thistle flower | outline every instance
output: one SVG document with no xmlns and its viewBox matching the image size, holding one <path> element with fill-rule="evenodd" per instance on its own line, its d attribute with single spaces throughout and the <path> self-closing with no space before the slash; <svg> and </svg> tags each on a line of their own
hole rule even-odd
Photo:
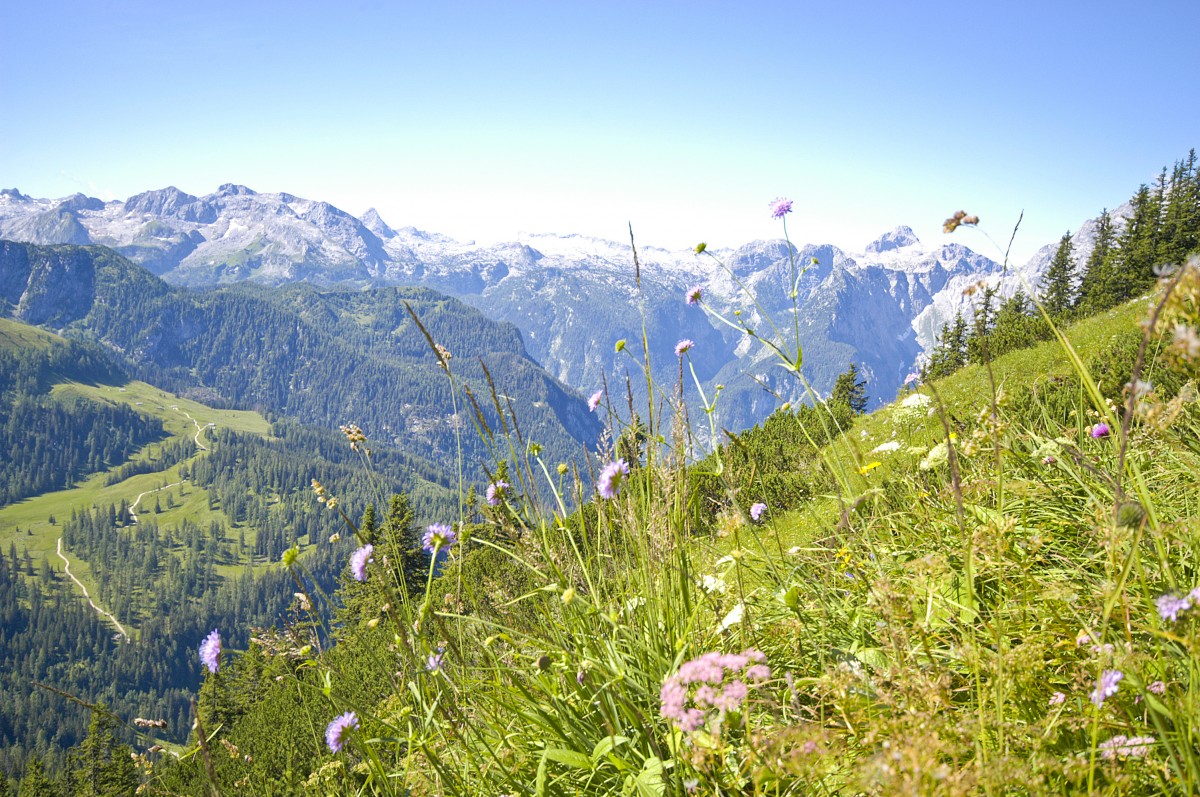
<svg viewBox="0 0 1200 797">
<path fill-rule="evenodd" d="M 450 547 L 457 541 L 457 534 L 451 527 L 445 524 L 433 524 L 428 526 L 422 540 L 423 549 L 427 552 L 434 555 L 441 549 Z"/>
<path fill-rule="evenodd" d="M 219 658 L 221 651 L 221 642 L 218 629 L 214 629 L 203 641 L 199 647 L 199 657 L 202 664 L 212 673 L 217 673 L 219 668 Z"/>
<path fill-rule="evenodd" d="M 341 751 L 352 729 L 357 729 L 361 726 L 355 712 L 351 711 L 343 714 L 331 721 L 326 730 L 326 741 L 330 750 L 335 753 Z"/>
<path fill-rule="evenodd" d="M 1119 683 L 1124 677 L 1122 671 L 1109 669 L 1102 672 L 1090 697 L 1091 700 L 1098 708 L 1104 703 L 1105 699 L 1111 696 L 1117 692 L 1119 688 Z"/>
<path fill-rule="evenodd" d="M 597 485 L 598 492 L 604 499 L 611 499 L 616 496 L 624 479 L 629 476 L 630 470 L 628 463 L 623 459 L 619 458 L 605 466 L 601 472 Z"/>
<path fill-rule="evenodd" d="M 769 204 L 771 212 L 771 216 L 778 219 L 783 217 L 792 211 L 793 200 L 778 197 Z"/>
<path fill-rule="evenodd" d="M 677 344 L 674 351 L 676 355 L 681 357 L 682 355 L 693 348 L 695 344 L 691 339 L 682 339 Z"/>
<path fill-rule="evenodd" d="M 1099 439 L 1108 436 L 1111 430 L 1108 424 L 1101 422 L 1091 427 L 1090 434 L 1092 438 Z"/>
<path fill-rule="evenodd" d="M 603 396 L 603 390 L 598 390 L 587 399 L 587 404 L 590 411 L 595 412 L 599 406 Z"/>
<path fill-rule="evenodd" d="M 502 501 L 510 486 L 506 481 L 498 481 L 488 485 L 486 492 L 486 500 L 489 506 L 498 506 Z"/>
<path fill-rule="evenodd" d="M 756 522 L 760 520 L 760 519 L 767 509 L 767 504 L 759 502 L 753 504 L 750 508 L 749 513 L 752 520 Z"/>
<path fill-rule="evenodd" d="M 362 582 L 366 580 L 367 576 L 366 567 L 368 562 L 372 561 L 373 545 L 368 544 L 359 548 L 351 555 L 350 566 L 351 572 L 355 580 Z"/>
<path fill-rule="evenodd" d="M 697 285 L 689 289 L 686 294 L 686 305 L 693 306 L 700 302 L 702 298 L 702 291 L 701 287 Z"/>
<path fill-rule="evenodd" d="M 1178 619 L 1178 614 L 1192 607 L 1191 599 L 1188 596 L 1180 597 L 1168 593 L 1157 598 L 1156 603 L 1157 609 L 1160 616 L 1164 622 L 1174 622 Z"/>
</svg>

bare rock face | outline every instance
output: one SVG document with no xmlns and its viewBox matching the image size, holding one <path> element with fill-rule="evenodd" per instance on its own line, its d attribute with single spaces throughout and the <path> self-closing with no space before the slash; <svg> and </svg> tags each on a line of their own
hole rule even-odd
<svg viewBox="0 0 1200 797">
<path fill-rule="evenodd" d="M 0 280 L 3 284 L 3 299 L 8 303 L 12 316 L 31 324 L 61 327 L 86 315 L 90 309 L 94 295 L 95 272 L 93 262 L 84 249 L 75 247 L 48 249 L 37 247 L 25 247 L 6 241 L 0 241 Z"/>
</svg>

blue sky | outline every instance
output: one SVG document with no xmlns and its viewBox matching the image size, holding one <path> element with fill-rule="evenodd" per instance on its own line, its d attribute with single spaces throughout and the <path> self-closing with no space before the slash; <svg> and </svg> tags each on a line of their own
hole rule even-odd
<svg viewBox="0 0 1200 797">
<path fill-rule="evenodd" d="M 874 3 L 555 2 L 523 3 L 93 2 L 6 3 L 0 14 L 0 185 L 49 198 L 80 191 L 110 199 L 170 185 L 201 195 L 228 181 L 325 200 L 358 215 L 373 205 L 392 226 L 412 225 L 462 239 L 497 240 L 524 232 L 578 232 L 621 240 L 631 221 L 641 244 L 726 246 L 779 234 L 765 208 L 776 195 L 794 198 L 793 239 L 857 248 L 895 225 L 909 223 L 924 240 L 941 240 L 940 221 L 959 207 L 980 215 L 992 237 L 1005 242 L 1021 209 L 1026 217 L 1014 248 L 1017 261 L 1131 193 L 1200 142 L 1200 52 L 1192 41 L 1200 16 L 1196 0 L 1135 4 L 1102 2 Z M 994 255 L 980 235 L 969 232 L 960 241 Z"/>
</svg>

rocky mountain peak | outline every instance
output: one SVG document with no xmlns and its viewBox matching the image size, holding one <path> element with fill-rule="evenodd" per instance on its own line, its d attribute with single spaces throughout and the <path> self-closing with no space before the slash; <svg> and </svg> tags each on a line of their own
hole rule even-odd
<svg viewBox="0 0 1200 797">
<path fill-rule="evenodd" d="M 396 231 L 391 228 L 384 222 L 376 209 L 372 207 L 362 215 L 361 220 L 364 226 L 382 240 L 389 240 L 397 235 Z"/>
<path fill-rule="evenodd" d="M 218 196 L 254 196 L 258 193 L 243 185 L 231 183 L 227 183 L 219 186 L 217 193 Z"/>
<path fill-rule="evenodd" d="M 867 245 L 865 251 L 871 253 L 880 253 L 894 250 L 921 243 L 912 230 L 908 225 L 901 225 L 889 232 L 882 235 Z"/>
</svg>

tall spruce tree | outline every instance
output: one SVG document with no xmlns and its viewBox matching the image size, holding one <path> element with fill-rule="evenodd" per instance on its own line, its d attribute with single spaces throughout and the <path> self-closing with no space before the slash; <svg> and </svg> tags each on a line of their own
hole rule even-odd
<svg viewBox="0 0 1200 797">
<path fill-rule="evenodd" d="M 831 402 L 840 402 L 846 404 L 854 414 L 861 414 L 865 411 L 868 401 L 868 396 L 866 390 L 866 379 L 859 379 L 859 373 L 856 365 L 852 361 L 847 371 L 839 375 L 836 380 L 830 398 Z"/>
<path fill-rule="evenodd" d="M 1112 271 L 1116 236 L 1108 209 L 1104 209 L 1098 220 L 1093 249 L 1090 253 L 1084 266 L 1077 303 L 1078 308 L 1085 314 L 1093 313 L 1112 306 L 1116 303 L 1112 289 Z"/>
<path fill-rule="evenodd" d="M 1055 255 L 1041 282 L 1041 302 L 1047 313 L 1053 317 L 1063 317 L 1074 305 L 1074 279 L 1075 273 L 1074 250 L 1071 234 L 1068 230 L 1062 237 Z"/>
</svg>

